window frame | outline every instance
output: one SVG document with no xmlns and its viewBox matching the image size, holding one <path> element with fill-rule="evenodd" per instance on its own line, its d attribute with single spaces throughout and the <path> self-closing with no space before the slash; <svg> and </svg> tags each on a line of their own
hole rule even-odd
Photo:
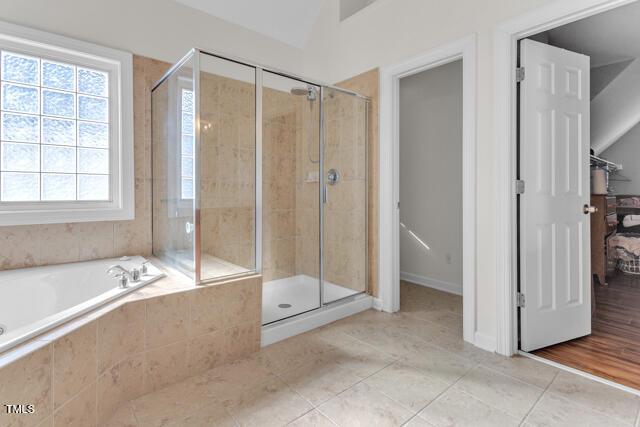
<svg viewBox="0 0 640 427">
<path fill-rule="evenodd" d="M 194 183 L 194 197 L 190 198 L 182 198 L 182 90 L 194 92 L 194 108 L 193 121 L 194 153 L 193 157 L 195 162 L 197 157 L 195 143 L 196 133 L 199 131 L 196 125 L 195 102 L 195 93 L 192 69 L 191 72 L 179 74 L 168 82 L 168 117 L 175 117 L 175 120 L 169 124 L 168 132 L 169 144 L 169 150 L 173 155 L 167 159 L 168 175 L 168 194 L 171 195 L 168 199 L 167 207 L 169 217 L 175 218 L 192 216 L 195 208 L 195 170 L 193 175 Z"/>
<path fill-rule="evenodd" d="M 24 202 L 0 201 L 0 226 L 43 224 L 100 221 L 130 220 L 135 218 L 135 202 L 133 110 L 133 58 L 131 53 L 73 39 L 0 21 L 0 49 L 44 59 L 72 64 L 78 67 L 89 67 L 108 73 L 109 83 L 109 201 L 46 201 Z"/>
<path fill-rule="evenodd" d="M 193 97 L 194 109 L 195 110 L 195 95 L 193 87 L 193 82 L 183 77 L 178 77 L 177 88 L 177 95 L 179 106 L 177 114 L 177 133 L 178 137 L 177 150 L 177 157 L 179 161 L 178 170 L 179 168 L 177 191 L 179 196 L 178 198 L 181 204 L 193 204 L 195 198 L 195 194 L 190 197 L 184 197 L 182 189 L 182 180 L 186 177 L 183 172 L 182 161 L 184 157 L 191 157 L 195 164 L 195 134 L 196 130 L 195 123 L 195 111 L 192 113 L 193 129 L 193 135 L 190 136 L 193 138 L 193 147 L 194 153 L 190 156 L 185 156 L 183 149 L 183 137 L 186 135 L 182 132 L 183 124 L 183 120 L 184 112 L 182 103 L 184 91 L 191 92 Z M 191 176 L 192 181 L 195 181 L 195 172 Z M 195 193 L 195 182 L 194 183 L 193 192 Z"/>
</svg>

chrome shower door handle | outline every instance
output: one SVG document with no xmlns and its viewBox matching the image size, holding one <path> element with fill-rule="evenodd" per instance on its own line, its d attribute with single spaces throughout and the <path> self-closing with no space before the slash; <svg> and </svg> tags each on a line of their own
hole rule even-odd
<svg viewBox="0 0 640 427">
<path fill-rule="evenodd" d="M 338 170 L 333 168 L 332 168 L 328 170 L 327 175 L 327 183 L 330 185 L 334 185 L 338 183 L 340 179 L 340 174 Z"/>
</svg>

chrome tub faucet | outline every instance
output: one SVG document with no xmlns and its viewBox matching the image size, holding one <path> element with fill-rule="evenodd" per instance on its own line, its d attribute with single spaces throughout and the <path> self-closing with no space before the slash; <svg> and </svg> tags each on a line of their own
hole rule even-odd
<svg viewBox="0 0 640 427">
<path fill-rule="evenodd" d="M 126 269 L 120 265 L 113 265 L 108 268 L 106 272 L 109 276 L 114 277 L 118 279 L 118 283 L 120 288 L 127 288 L 129 282 L 136 282 L 140 280 L 140 270 L 136 269 L 130 271 Z"/>
</svg>

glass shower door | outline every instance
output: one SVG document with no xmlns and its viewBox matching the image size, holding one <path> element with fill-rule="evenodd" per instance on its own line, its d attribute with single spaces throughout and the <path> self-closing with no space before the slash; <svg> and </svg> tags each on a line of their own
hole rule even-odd
<svg viewBox="0 0 640 427">
<path fill-rule="evenodd" d="M 263 299 L 262 322 L 267 324 L 306 312 L 320 307 L 320 196 L 320 154 L 319 143 L 320 107 L 319 88 L 302 81 L 269 72 L 262 71 L 262 197 L 263 238 L 262 253 Z"/>
<path fill-rule="evenodd" d="M 153 254 L 166 263 L 179 269 L 189 276 L 195 279 L 195 214 L 193 196 L 195 187 L 193 173 L 185 170 L 184 164 L 189 161 L 192 166 L 195 129 L 194 93 L 194 59 L 192 54 L 186 58 L 160 83 L 152 91 L 152 150 L 153 162 L 152 181 L 153 203 Z"/>
<path fill-rule="evenodd" d="M 332 88 L 323 88 L 323 163 L 322 167 L 323 195 L 323 305 L 367 291 L 367 123 L 367 100 L 351 93 Z"/>
</svg>

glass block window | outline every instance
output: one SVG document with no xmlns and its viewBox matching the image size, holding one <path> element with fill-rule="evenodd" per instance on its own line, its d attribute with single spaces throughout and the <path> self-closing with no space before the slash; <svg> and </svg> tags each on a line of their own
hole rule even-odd
<svg viewBox="0 0 640 427">
<path fill-rule="evenodd" d="M 180 156 L 181 166 L 180 189 L 181 198 L 185 200 L 189 200 L 194 198 L 194 96 L 193 91 L 185 89 L 181 89 L 181 104 L 180 113 L 181 131 Z"/>
<path fill-rule="evenodd" d="M 0 50 L 0 202 L 104 201 L 110 200 L 109 73 L 100 70 L 23 54 L 7 50 Z"/>
</svg>

